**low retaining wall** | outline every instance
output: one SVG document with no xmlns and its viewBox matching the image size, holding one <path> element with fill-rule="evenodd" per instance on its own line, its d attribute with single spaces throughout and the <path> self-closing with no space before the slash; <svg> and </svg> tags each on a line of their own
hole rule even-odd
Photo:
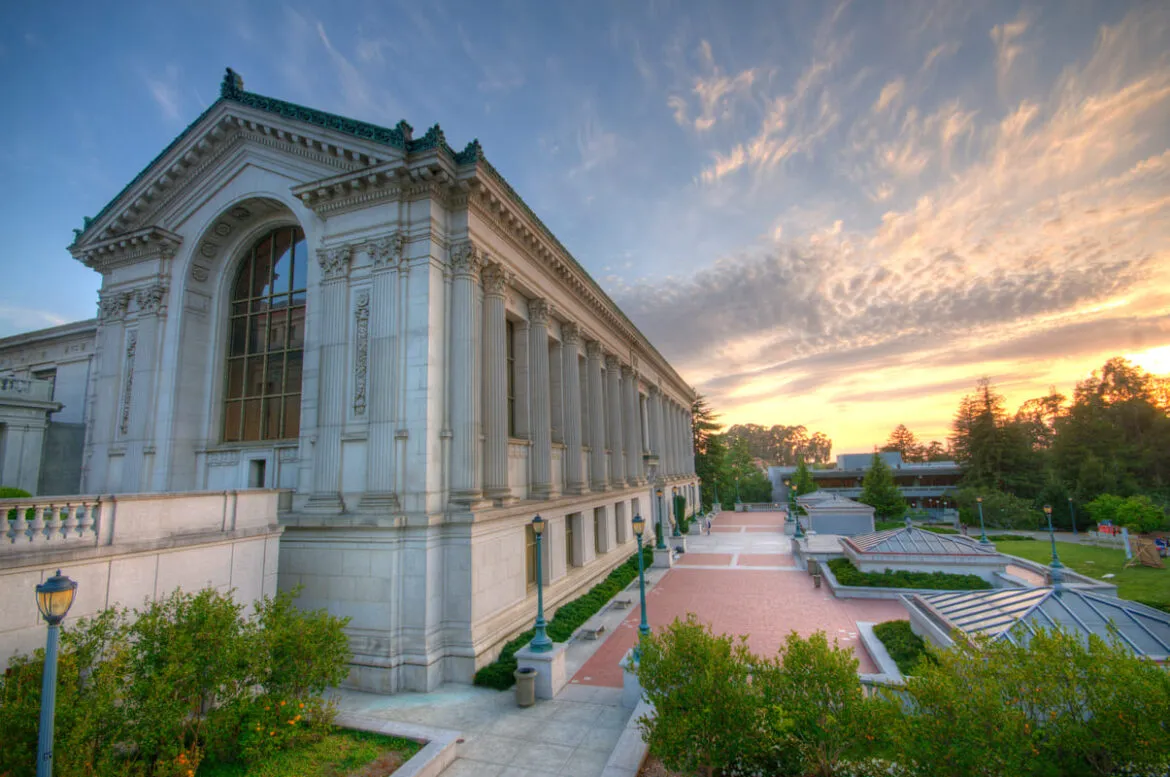
<svg viewBox="0 0 1170 777">
<path fill-rule="evenodd" d="M 827 564 L 821 564 L 820 568 L 824 581 L 834 595 L 838 598 L 901 600 L 905 596 L 916 594 L 923 595 L 958 593 L 962 593 L 962 590 L 887 588 L 845 586 L 840 584 Z"/>
<path fill-rule="evenodd" d="M 1117 588 L 1116 584 L 1101 581 L 1076 572 L 1065 566 L 1064 571 L 1064 583 L 1104 595 L 1117 597 Z M 1011 565 L 1019 566 L 1044 577 L 1049 581 L 1050 569 L 1048 565 L 1011 555 L 1002 554 L 1011 561 Z"/>
<path fill-rule="evenodd" d="M 409 739 L 425 743 L 423 748 L 393 773 L 397 777 L 437 777 L 455 761 L 459 732 L 394 721 L 389 721 L 353 713 L 339 713 L 335 720 L 336 726 Z"/>
</svg>

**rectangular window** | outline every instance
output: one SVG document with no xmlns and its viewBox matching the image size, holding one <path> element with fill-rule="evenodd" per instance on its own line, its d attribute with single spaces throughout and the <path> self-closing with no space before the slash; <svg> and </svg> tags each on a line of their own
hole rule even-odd
<svg viewBox="0 0 1170 777">
<path fill-rule="evenodd" d="M 526 570 L 526 582 L 528 587 L 534 587 L 536 584 L 536 538 L 535 531 L 530 523 L 525 525 L 525 548 Z"/>
<path fill-rule="evenodd" d="M 605 507 L 599 507 L 594 509 L 593 523 L 594 525 L 594 539 L 595 553 L 599 555 L 604 552 L 603 538 L 606 528 L 603 518 Z"/>
<path fill-rule="evenodd" d="M 565 523 L 565 549 L 566 567 L 571 568 L 575 566 L 574 541 L 574 524 L 579 514 L 566 516 Z"/>
<path fill-rule="evenodd" d="M 506 363 L 507 407 L 508 435 L 512 437 L 516 437 L 516 396 L 515 363 L 516 359 L 515 348 L 515 338 L 514 323 L 510 320 L 506 320 Z"/>
<path fill-rule="evenodd" d="M 53 386 L 50 392 L 50 398 L 51 400 L 55 391 L 56 369 L 48 369 L 46 370 L 34 371 L 31 373 L 31 377 L 36 380 L 40 380 L 49 381 Z"/>
<path fill-rule="evenodd" d="M 249 488 L 264 488 L 266 485 L 266 461 L 263 459 L 254 459 L 249 462 Z"/>
<path fill-rule="evenodd" d="M 615 504 L 615 518 L 616 538 L 618 545 L 626 543 L 629 539 L 631 530 L 631 526 L 626 511 L 626 503 L 623 501 Z"/>
</svg>

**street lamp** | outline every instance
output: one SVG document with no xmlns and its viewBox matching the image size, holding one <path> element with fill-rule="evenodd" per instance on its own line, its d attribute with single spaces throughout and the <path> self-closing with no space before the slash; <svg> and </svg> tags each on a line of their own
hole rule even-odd
<svg viewBox="0 0 1170 777">
<path fill-rule="evenodd" d="M 796 501 L 796 497 L 797 485 L 793 482 L 790 486 L 790 498 L 791 512 L 794 518 L 796 525 L 794 533 L 794 538 L 804 538 L 805 534 L 800 520 L 799 511 L 799 507 Z"/>
<path fill-rule="evenodd" d="M 554 644 L 546 632 L 547 623 L 544 615 L 543 606 L 542 559 L 542 536 L 547 522 L 538 514 L 531 520 L 536 542 L 536 577 L 538 593 L 538 611 L 535 623 L 535 635 L 529 646 L 531 651 L 535 653 L 548 652 L 552 650 Z"/>
<path fill-rule="evenodd" d="M 981 529 L 981 535 L 980 544 L 986 545 L 991 544 L 986 534 L 984 522 L 982 503 L 983 500 L 981 496 L 976 498 L 977 503 Z"/>
<path fill-rule="evenodd" d="M 679 525 L 679 518 L 677 514 L 677 504 L 679 496 L 677 487 L 674 487 L 672 491 L 671 517 L 672 537 L 681 537 L 681 533 Z"/>
<path fill-rule="evenodd" d="M 1059 559 L 1057 552 L 1055 541 L 1055 536 L 1052 521 L 1052 506 L 1046 504 L 1043 508 L 1047 518 L 1051 544 L 1052 560 L 1050 567 L 1050 574 L 1053 586 L 1054 588 L 1063 582 L 1063 565 Z"/>
<path fill-rule="evenodd" d="M 655 548 L 657 550 L 664 551 L 668 550 L 665 540 L 666 531 L 663 522 L 665 506 L 663 496 L 663 488 L 657 488 L 655 492 L 656 496 L 656 502 L 658 506 L 658 519 L 656 535 L 657 542 Z"/>
<path fill-rule="evenodd" d="M 642 552 L 645 522 L 639 513 L 633 519 L 632 523 L 637 542 L 637 547 L 641 611 L 641 621 L 639 627 L 639 644 L 635 646 L 635 660 L 640 660 L 640 638 L 646 636 L 651 632 L 647 620 L 643 553 Z"/>
<path fill-rule="evenodd" d="M 739 484 L 739 478 L 737 475 L 736 480 L 736 504 L 741 504 L 742 502 L 740 495 Z"/>
<path fill-rule="evenodd" d="M 43 677 L 37 763 L 37 777 L 51 777 L 52 768 L 55 702 L 57 675 L 59 628 L 75 598 L 77 583 L 57 570 L 56 574 L 35 587 L 37 606 L 48 627 Z"/>
<path fill-rule="evenodd" d="M 1072 531 L 1075 536 L 1077 532 L 1075 518 L 1075 508 L 1073 498 L 1069 496 L 1068 501 L 1071 521 L 1072 523 Z"/>
</svg>

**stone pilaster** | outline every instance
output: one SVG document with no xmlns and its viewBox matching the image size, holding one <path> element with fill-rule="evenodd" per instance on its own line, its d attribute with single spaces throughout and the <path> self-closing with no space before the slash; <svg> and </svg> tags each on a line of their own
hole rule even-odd
<svg viewBox="0 0 1170 777">
<path fill-rule="evenodd" d="M 450 501 L 464 505 L 475 505 L 482 497 L 480 459 L 482 376 L 480 365 L 481 349 L 480 337 L 482 322 L 479 315 L 478 285 L 483 262 L 482 253 L 476 245 L 468 241 L 453 246 L 450 252 L 450 262 L 453 275 L 450 317 L 449 417 L 452 434 L 450 461 L 451 469 L 449 483 Z"/>
<path fill-rule="evenodd" d="M 372 271 L 372 290 L 368 314 L 369 341 L 367 375 L 369 389 L 365 400 L 369 419 L 366 488 L 360 503 L 360 510 L 374 512 L 396 512 L 401 508 L 396 489 L 396 465 L 395 422 L 398 382 L 396 374 L 397 300 L 404 241 L 400 232 L 375 241 L 369 248 Z"/>
<path fill-rule="evenodd" d="M 551 422 L 549 368 L 549 347 L 548 326 L 551 315 L 551 304 L 545 299 L 535 299 L 528 302 L 531 391 L 530 398 L 532 433 L 532 446 L 530 454 L 530 491 L 534 498 L 548 499 L 554 494 L 551 471 Z"/>
<path fill-rule="evenodd" d="M 620 362 L 616 356 L 610 355 L 605 358 L 606 372 L 606 404 L 608 433 L 607 437 L 611 451 L 611 468 L 609 482 L 614 489 L 623 487 L 627 478 L 627 470 L 623 450 L 629 440 L 623 440 L 622 414 L 623 398 L 621 393 Z"/>
<path fill-rule="evenodd" d="M 146 449 L 152 447 L 151 420 L 155 411 L 154 392 L 159 370 L 158 351 L 166 318 L 167 287 L 160 283 L 134 290 L 133 297 L 137 310 L 137 327 L 127 330 L 125 370 L 119 431 L 125 444 L 125 457 L 123 464 L 120 490 L 126 494 L 153 490 L 150 480 L 150 469 L 146 465 Z"/>
<path fill-rule="evenodd" d="M 603 400 L 604 386 L 602 372 L 603 356 L 600 342 L 592 341 L 587 344 L 589 393 L 591 402 L 590 419 L 592 427 L 591 436 L 593 443 L 591 451 L 592 469 L 592 488 L 596 491 L 607 491 L 609 486 L 606 470 L 605 414 Z"/>
<path fill-rule="evenodd" d="M 695 466 L 694 431 L 694 417 L 692 412 L 687 412 L 687 427 L 688 439 L 687 443 L 688 459 L 688 474 L 693 475 L 696 473 Z"/>
<path fill-rule="evenodd" d="M 651 385 L 649 391 L 650 451 L 659 457 L 660 462 L 658 470 L 658 481 L 661 482 L 665 467 L 664 437 L 663 422 L 663 399 L 661 391 L 658 386 Z"/>
<path fill-rule="evenodd" d="M 313 450 L 313 488 L 306 506 L 306 510 L 329 513 L 340 513 L 345 510 L 340 490 L 341 437 L 346 409 L 345 385 L 346 363 L 348 274 L 352 257 L 352 246 L 345 245 L 316 251 L 321 272 L 319 331 L 319 361 L 316 440 Z"/>
<path fill-rule="evenodd" d="M 625 421 L 624 430 L 626 437 L 626 481 L 628 485 L 633 486 L 644 484 L 642 449 L 641 438 L 640 405 L 637 373 L 630 367 L 621 367 L 623 385 L 625 392 Z"/>
<path fill-rule="evenodd" d="M 508 479 L 508 459 L 507 357 L 505 299 L 508 277 L 502 266 L 493 262 L 483 270 L 484 304 L 483 318 L 484 424 L 484 494 L 498 504 L 514 501 Z"/>
<path fill-rule="evenodd" d="M 588 492 L 582 465 L 582 412 L 581 383 L 579 371 L 580 333 L 579 327 L 572 323 L 566 323 L 561 326 L 562 336 L 562 370 L 564 393 L 564 419 L 565 467 L 566 479 L 565 492 L 571 494 L 582 494 Z"/>
</svg>

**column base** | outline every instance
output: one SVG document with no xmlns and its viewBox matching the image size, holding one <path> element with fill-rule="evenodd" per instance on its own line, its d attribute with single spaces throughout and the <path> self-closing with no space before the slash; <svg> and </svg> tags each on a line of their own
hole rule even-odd
<svg viewBox="0 0 1170 777">
<path fill-rule="evenodd" d="M 681 547 L 683 552 L 687 552 L 687 539 L 685 535 L 680 535 L 676 537 L 675 536 L 669 537 L 667 544 L 672 550 Z"/>
<path fill-rule="evenodd" d="M 591 484 L 591 489 L 593 492 L 602 493 L 610 491 L 610 485 L 606 482 L 596 482 Z"/>
<path fill-rule="evenodd" d="M 557 498 L 561 494 L 550 484 L 539 484 L 531 487 L 532 498 L 539 500 L 548 500 Z"/>
<path fill-rule="evenodd" d="M 485 498 L 491 500 L 494 506 L 504 506 L 517 503 L 519 499 L 515 497 L 510 488 L 486 488 L 484 494 Z"/>
<path fill-rule="evenodd" d="M 565 663 L 567 643 L 554 643 L 552 651 L 536 653 L 531 651 L 530 646 L 526 646 L 515 653 L 518 668 L 532 667 L 537 671 L 535 694 L 538 699 L 553 699 L 567 682 Z"/>
<path fill-rule="evenodd" d="M 584 483 L 575 484 L 571 483 L 564 489 L 564 494 L 577 496 L 578 495 L 584 495 L 590 493 L 590 487 Z M 592 490 L 597 491 L 596 486 Z"/>
<path fill-rule="evenodd" d="M 674 561 L 673 552 L 669 547 L 665 550 L 655 548 L 652 568 L 664 568 L 668 569 L 673 567 Z"/>
<path fill-rule="evenodd" d="M 393 513 L 401 511 L 400 504 L 396 493 L 390 492 L 366 492 L 361 498 L 357 510 L 364 512 Z"/>
<path fill-rule="evenodd" d="M 342 514 L 345 510 L 345 504 L 339 493 L 334 492 L 312 493 L 304 506 L 305 512 L 313 512 L 327 514 Z"/>
</svg>

